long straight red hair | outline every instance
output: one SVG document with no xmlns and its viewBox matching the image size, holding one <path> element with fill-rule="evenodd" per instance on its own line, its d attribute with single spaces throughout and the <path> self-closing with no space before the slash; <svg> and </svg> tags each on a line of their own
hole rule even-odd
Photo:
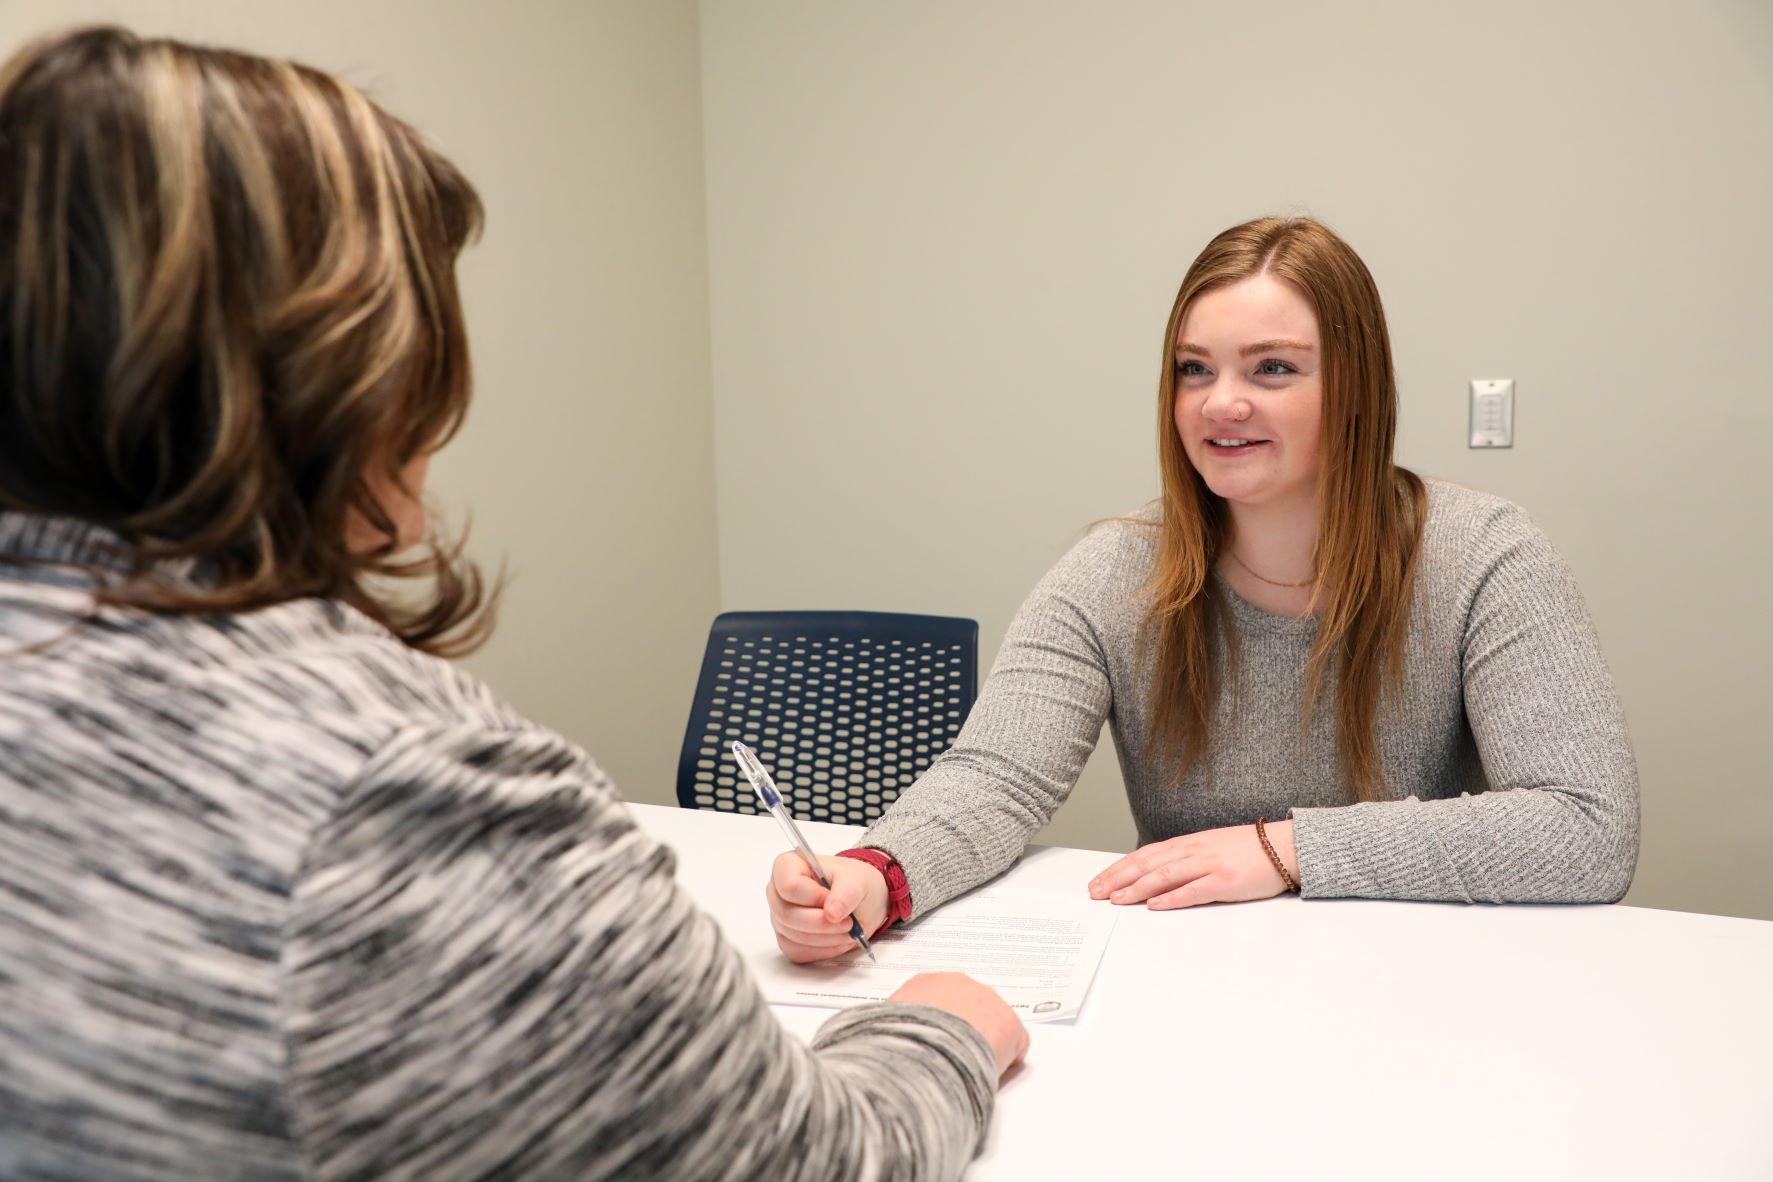
<svg viewBox="0 0 1773 1182">
<path fill-rule="evenodd" d="M 1228 523 L 1226 508 L 1190 463 L 1174 425 L 1177 333 L 1192 302 L 1202 294 L 1266 272 L 1293 285 L 1313 307 L 1323 352 L 1323 402 L 1312 606 L 1319 614 L 1319 629 L 1307 666 L 1303 726 L 1314 713 L 1326 677 L 1335 670 L 1341 770 L 1355 800 L 1377 800 L 1386 794 L 1375 731 L 1383 691 L 1401 685 L 1411 597 L 1425 503 L 1424 485 L 1414 473 L 1393 464 L 1397 393 L 1383 308 L 1370 272 L 1351 248 L 1324 225 L 1310 218 L 1263 218 L 1232 227 L 1215 237 L 1192 263 L 1182 283 L 1165 330 L 1158 396 L 1159 449 L 1163 492 L 1158 553 L 1140 642 L 1151 657 L 1154 708 L 1148 737 L 1180 782 L 1208 751 L 1222 656 L 1235 669 L 1238 648 L 1234 623 L 1210 574 L 1223 549 Z"/>
</svg>

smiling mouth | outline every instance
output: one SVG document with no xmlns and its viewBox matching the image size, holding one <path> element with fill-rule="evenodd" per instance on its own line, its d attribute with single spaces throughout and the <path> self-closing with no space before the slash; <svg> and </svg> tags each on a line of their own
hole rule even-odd
<svg viewBox="0 0 1773 1182">
<path fill-rule="evenodd" d="M 1205 443 L 1216 449 L 1229 451 L 1246 450 L 1266 444 L 1268 440 L 1226 439 L 1208 438 Z"/>
</svg>

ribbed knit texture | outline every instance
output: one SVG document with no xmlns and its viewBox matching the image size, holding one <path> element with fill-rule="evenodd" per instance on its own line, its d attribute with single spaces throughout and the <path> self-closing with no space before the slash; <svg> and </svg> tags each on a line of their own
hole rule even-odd
<svg viewBox="0 0 1773 1182">
<path fill-rule="evenodd" d="M 1242 600 L 1221 580 L 1241 640 L 1239 677 L 1222 678 L 1210 752 L 1180 785 L 1147 740 L 1152 701 L 1149 670 L 1135 652 L 1158 535 L 1154 525 L 1115 521 L 1094 528 L 1039 583 L 1014 619 L 983 691 L 955 744 L 880 818 L 860 844 L 890 851 L 905 868 L 915 912 L 921 913 L 1005 870 L 1068 797 L 1106 722 L 1111 726 L 1140 842 L 1291 814 L 1305 896 L 1470 901 L 1617 901 L 1630 885 L 1638 849 L 1637 773 L 1619 705 L 1578 587 L 1547 539 L 1520 508 L 1493 496 L 1431 480 L 1407 643 L 1405 692 L 1381 704 L 1378 748 L 1391 799 L 1356 805 L 1340 770 L 1334 678 L 1328 678 L 1309 728 L 1300 730 L 1306 664 L 1318 622 L 1272 615 Z"/>
<path fill-rule="evenodd" d="M 105 546 L 69 524 L 0 513 L 0 1172 L 13 1180 L 365 1179 L 947 1179 L 959 1176 L 979 1147 L 996 1091 L 990 1047 L 962 1020 L 925 1006 L 879 1005 L 850 1009 L 825 1024 L 811 1050 L 781 1030 L 718 928 L 673 884 L 674 855 L 637 828 L 606 778 L 581 749 L 518 716 L 469 675 L 408 649 L 358 612 L 312 600 L 234 616 L 154 618 L 110 610 L 86 624 L 87 578 L 67 567 L 7 565 L 4 555 L 106 561 Z"/>
</svg>

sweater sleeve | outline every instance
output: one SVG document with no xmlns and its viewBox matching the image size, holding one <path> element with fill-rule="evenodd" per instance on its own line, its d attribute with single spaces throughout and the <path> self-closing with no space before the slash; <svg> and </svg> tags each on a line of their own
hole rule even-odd
<svg viewBox="0 0 1773 1182">
<path fill-rule="evenodd" d="M 383 747 L 315 840 L 297 884 L 285 956 L 286 1072 L 309 1165 L 315 1178 L 571 1177 L 576 1179 L 957 1178 L 978 1150 L 994 1099 L 996 1070 L 985 1039 L 959 1018 L 928 1007 L 886 1004 L 851 1008 L 826 1023 L 810 1049 L 780 1028 L 736 953 L 673 882 L 674 856 L 638 828 L 598 768 L 579 749 L 539 727 L 500 732 L 463 725 L 403 731 Z"/>
<path fill-rule="evenodd" d="M 1098 529 L 1075 546 L 1036 586 L 1011 622 L 991 673 L 954 744 L 892 805 L 857 844 L 886 850 L 904 867 L 914 914 L 922 914 L 1009 868 L 1070 795 L 1097 743 L 1113 702 L 1104 640 L 1094 611 L 1104 580 L 1114 582 L 1112 566 L 1123 561 L 1112 526 Z"/>
<path fill-rule="evenodd" d="M 1549 541 L 1517 506 L 1499 505 L 1467 554 L 1466 586 L 1474 586 L 1459 653 L 1465 713 L 1490 789 L 1479 794 L 1294 810 L 1295 837 L 1304 893 L 1308 896 L 1500 902 L 1611 902 L 1622 897 L 1631 883 L 1637 857 L 1639 816 L 1636 769 L 1618 700 L 1579 589 Z"/>
</svg>

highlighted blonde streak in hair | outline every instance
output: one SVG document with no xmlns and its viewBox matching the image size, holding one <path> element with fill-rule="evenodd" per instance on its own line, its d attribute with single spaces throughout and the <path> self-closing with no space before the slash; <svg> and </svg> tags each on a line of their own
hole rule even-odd
<svg viewBox="0 0 1773 1182">
<path fill-rule="evenodd" d="M 471 370 L 453 263 L 481 226 L 480 200 L 463 176 L 413 130 L 337 79 L 302 66 L 97 27 L 29 45 L 0 69 L 0 507 L 79 518 L 118 534 L 129 576 L 105 583 L 102 600 L 165 612 L 242 610 L 311 595 L 355 605 L 419 648 L 464 652 L 490 628 L 492 596 L 458 541 L 434 532 L 411 554 L 396 554 L 397 527 L 371 487 L 396 487 L 407 464 L 448 441 L 467 413 Z M 199 583 L 162 578 L 159 561 L 198 559 Z M 368 550 L 353 540 L 353 522 L 366 522 L 383 543 Z M 375 593 L 391 579 L 415 579 L 423 594 Z"/>
</svg>

